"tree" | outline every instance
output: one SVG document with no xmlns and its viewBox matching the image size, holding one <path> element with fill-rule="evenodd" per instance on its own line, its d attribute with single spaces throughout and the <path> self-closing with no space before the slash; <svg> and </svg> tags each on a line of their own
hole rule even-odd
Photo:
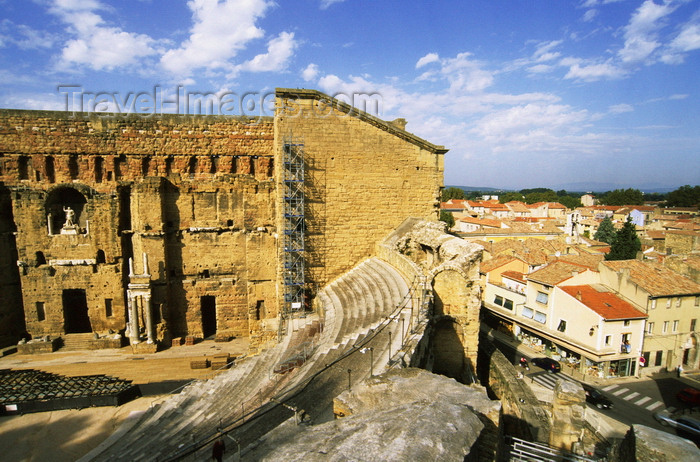
<svg viewBox="0 0 700 462">
<path fill-rule="evenodd" d="M 676 207 L 692 207 L 700 204 L 700 186 L 697 185 L 693 187 L 689 185 L 685 185 L 678 188 L 678 189 L 668 193 L 666 203 L 667 206 Z"/>
<path fill-rule="evenodd" d="M 439 219 L 447 224 L 449 229 L 450 229 L 455 226 L 455 220 L 453 214 L 450 212 L 445 210 L 441 210 Z"/>
<path fill-rule="evenodd" d="M 502 203 L 506 203 L 512 201 L 523 201 L 524 197 L 521 193 L 517 192 L 507 192 L 499 196 L 499 202 Z"/>
<path fill-rule="evenodd" d="M 460 188 L 454 187 L 448 187 L 442 191 L 442 201 L 445 202 L 451 199 L 456 199 L 461 200 L 465 199 L 464 191 Z"/>
<path fill-rule="evenodd" d="M 594 235 L 594 239 L 598 241 L 603 242 L 610 244 L 614 241 L 616 235 L 616 231 L 613 224 L 611 219 L 607 216 L 599 225 L 597 230 Z"/>
<path fill-rule="evenodd" d="M 569 209 L 574 209 L 582 206 L 580 199 L 576 197 L 565 195 L 567 196 L 559 196 L 557 201 Z"/>
<path fill-rule="evenodd" d="M 642 205 L 644 202 L 644 195 L 641 191 L 631 188 L 626 189 L 618 189 L 605 193 L 600 199 L 600 203 L 607 205 L 614 205 L 618 206 L 629 205 Z"/>
<path fill-rule="evenodd" d="M 641 249 L 641 243 L 638 237 L 637 238 L 636 228 L 629 217 L 620 230 L 618 230 L 612 243 L 610 251 L 605 257 L 606 260 L 626 260 L 635 259 L 637 254 Z"/>
</svg>

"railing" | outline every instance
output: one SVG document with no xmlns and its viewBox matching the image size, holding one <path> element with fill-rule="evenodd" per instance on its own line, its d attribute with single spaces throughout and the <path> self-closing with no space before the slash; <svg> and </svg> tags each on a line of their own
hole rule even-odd
<svg viewBox="0 0 700 462">
<path fill-rule="evenodd" d="M 412 282 L 407 292 L 390 315 L 358 343 L 353 345 L 349 350 L 323 367 L 301 382 L 290 387 L 269 398 L 267 403 L 264 407 L 261 395 L 259 399 L 261 405 L 246 412 L 242 407 L 242 415 L 238 418 L 226 425 L 222 424 L 216 432 L 184 447 L 177 453 L 164 459 L 168 461 L 179 461 L 210 445 L 219 438 L 232 432 L 251 419 L 261 417 L 279 406 L 290 407 L 284 403 L 295 397 L 304 391 L 317 378 L 340 362 L 357 353 L 362 354 L 363 349 L 394 322 L 398 320 L 402 312 L 415 297 L 416 291 L 421 290 L 420 300 L 424 299 L 425 284 L 423 278 L 417 276 Z M 411 332 L 412 318 L 405 332 Z M 418 325 L 428 323 L 427 319 Z M 403 341 L 402 346 L 396 353 L 403 350 Z M 389 357 L 389 366 L 393 365 Z"/>
</svg>

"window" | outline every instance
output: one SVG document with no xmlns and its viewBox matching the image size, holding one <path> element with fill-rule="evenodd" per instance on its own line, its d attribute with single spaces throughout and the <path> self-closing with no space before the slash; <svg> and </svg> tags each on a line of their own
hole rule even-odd
<svg viewBox="0 0 700 462">
<path fill-rule="evenodd" d="M 21 156 L 18 160 L 18 172 L 20 180 L 29 180 L 29 157 L 25 156 Z"/>
<path fill-rule="evenodd" d="M 630 320 L 624 320 L 623 323 L 624 326 L 629 326 L 630 324 Z"/>
<path fill-rule="evenodd" d="M 509 299 L 504 299 L 504 304 L 503 306 L 504 308 L 512 311 L 513 309 L 513 301 Z"/>
<path fill-rule="evenodd" d="M 647 333 L 649 334 L 653 334 L 654 326 L 654 322 L 648 322 L 647 325 Z"/>
<path fill-rule="evenodd" d="M 696 296 L 695 299 L 694 305 L 697 307 L 700 306 L 700 296 Z"/>
<path fill-rule="evenodd" d="M 678 330 L 678 328 L 679 320 L 674 320 L 673 323 L 672 332 L 677 332 Z"/>
<path fill-rule="evenodd" d="M 38 321 L 44 321 L 45 319 L 45 311 L 44 302 L 36 302 L 37 318 Z"/>
<path fill-rule="evenodd" d="M 667 333 L 668 329 L 669 322 L 668 321 L 664 321 L 663 323 L 662 332 L 663 334 Z"/>
<path fill-rule="evenodd" d="M 656 299 L 652 299 L 651 302 L 651 309 L 655 309 L 656 307 L 657 300 Z"/>
<path fill-rule="evenodd" d="M 543 292 L 538 292 L 537 294 L 536 301 L 539 303 L 543 304 L 547 304 L 548 302 L 548 294 Z"/>
<path fill-rule="evenodd" d="M 111 299 L 105 299 L 105 313 L 106 317 L 112 317 L 113 315 L 113 300 Z"/>
<path fill-rule="evenodd" d="M 605 345 L 608 346 L 609 346 L 611 341 L 611 337 L 610 335 L 606 335 L 605 338 Z"/>
<path fill-rule="evenodd" d="M 662 360 L 663 352 L 662 350 L 658 350 L 657 352 L 656 350 L 655 361 L 654 365 L 657 366 L 661 366 L 662 364 Z"/>
<path fill-rule="evenodd" d="M 527 318 L 532 319 L 534 314 L 532 309 L 528 307 L 523 307 L 522 316 Z"/>
<path fill-rule="evenodd" d="M 561 332 L 565 332 L 566 330 L 566 321 L 564 320 L 560 320 L 557 330 Z"/>
<path fill-rule="evenodd" d="M 546 314 L 538 311 L 536 311 L 534 316 L 534 320 L 543 324 L 546 323 Z"/>
<path fill-rule="evenodd" d="M 679 296 L 676 300 L 676 307 L 680 307 L 681 303 L 681 299 Z"/>
<path fill-rule="evenodd" d="M 691 332 L 695 331 L 696 327 L 696 319 L 691 319 L 690 322 L 690 330 Z"/>
<path fill-rule="evenodd" d="M 497 295 L 496 295 L 494 299 L 494 304 L 501 306 L 503 306 L 503 299 L 501 296 Z"/>
<path fill-rule="evenodd" d="M 666 301 L 666 307 L 667 309 L 671 307 L 672 302 L 671 298 L 668 298 Z"/>
</svg>

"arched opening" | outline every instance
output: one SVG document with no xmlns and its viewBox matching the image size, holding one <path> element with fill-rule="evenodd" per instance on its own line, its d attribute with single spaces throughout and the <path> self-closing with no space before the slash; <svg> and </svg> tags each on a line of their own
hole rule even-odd
<svg viewBox="0 0 700 462">
<path fill-rule="evenodd" d="M 433 349 L 434 359 L 433 372 L 442 375 L 452 378 L 462 383 L 469 383 L 467 371 L 468 365 L 462 341 L 462 328 L 453 318 L 444 318 L 436 323 L 433 334 Z"/>
<path fill-rule="evenodd" d="M 101 264 L 107 263 L 106 262 L 105 253 L 102 249 L 98 249 L 96 257 L 96 263 Z"/>
<path fill-rule="evenodd" d="M 189 159 L 188 166 L 188 173 L 190 177 L 194 177 L 194 176 L 197 171 L 197 159 L 194 155 Z"/>
<path fill-rule="evenodd" d="M 47 156 L 45 159 L 45 174 L 47 179 L 50 183 L 54 183 L 55 181 L 55 167 L 54 158 L 51 156 Z"/>
<path fill-rule="evenodd" d="M 103 173 L 104 167 L 104 160 L 103 158 L 98 156 L 99 157 L 95 157 L 94 162 L 94 167 L 95 181 L 96 183 L 100 183 L 102 182 L 104 171 Z"/>
<path fill-rule="evenodd" d="M 60 187 L 50 192 L 45 203 L 45 209 L 49 222 L 50 234 L 80 234 L 85 232 L 87 225 L 87 214 L 85 208 L 87 201 L 84 195 L 75 189 L 70 187 Z"/>
<path fill-rule="evenodd" d="M 35 254 L 36 265 L 37 267 L 41 265 L 46 264 L 46 260 L 43 252 L 39 251 L 38 250 Z"/>
<path fill-rule="evenodd" d="M 79 171 L 78 156 L 76 155 L 71 155 L 68 159 L 68 169 L 70 177 L 73 180 L 77 179 L 79 175 Z"/>
<path fill-rule="evenodd" d="M 150 156 L 146 156 L 142 158 L 141 163 L 141 172 L 143 176 L 148 176 L 150 170 L 150 166 L 151 160 Z"/>
</svg>

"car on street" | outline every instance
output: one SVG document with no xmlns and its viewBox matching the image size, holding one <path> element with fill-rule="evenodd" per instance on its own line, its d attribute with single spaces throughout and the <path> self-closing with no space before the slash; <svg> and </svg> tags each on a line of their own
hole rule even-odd
<svg viewBox="0 0 700 462">
<path fill-rule="evenodd" d="M 692 388 L 686 388 L 679 391 L 676 395 L 677 399 L 687 404 L 695 406 L 700 406 L 700 390 Z"/>
<path fill-rule="evenodd" d="M 670 426 L 675 428 L 678 435 L 684 438 L 689 439 L 696 443 L 700 443 L 700 420 L 694 417 L 684 416 L 677 417 L 665 411 L 653 414 L 655 419 L 665 426 Z"/>
<path fill-rule="evenodd" d="M 561 367 L 558 361 L 551 358 L 545 357 L 540 358 L 533 358 L 532 363 L 541 368 L 551 373 L 561 372 Z"/>
<path fill-rule="evenodd" d="M 604 395 L 601 391 L 596 388 L 586 384 L 582 384 L 586 397 L 586 401 L 594 405 L 599 409 L 609 409 L 613 407 L 612 401 Z"/>
</svg>

